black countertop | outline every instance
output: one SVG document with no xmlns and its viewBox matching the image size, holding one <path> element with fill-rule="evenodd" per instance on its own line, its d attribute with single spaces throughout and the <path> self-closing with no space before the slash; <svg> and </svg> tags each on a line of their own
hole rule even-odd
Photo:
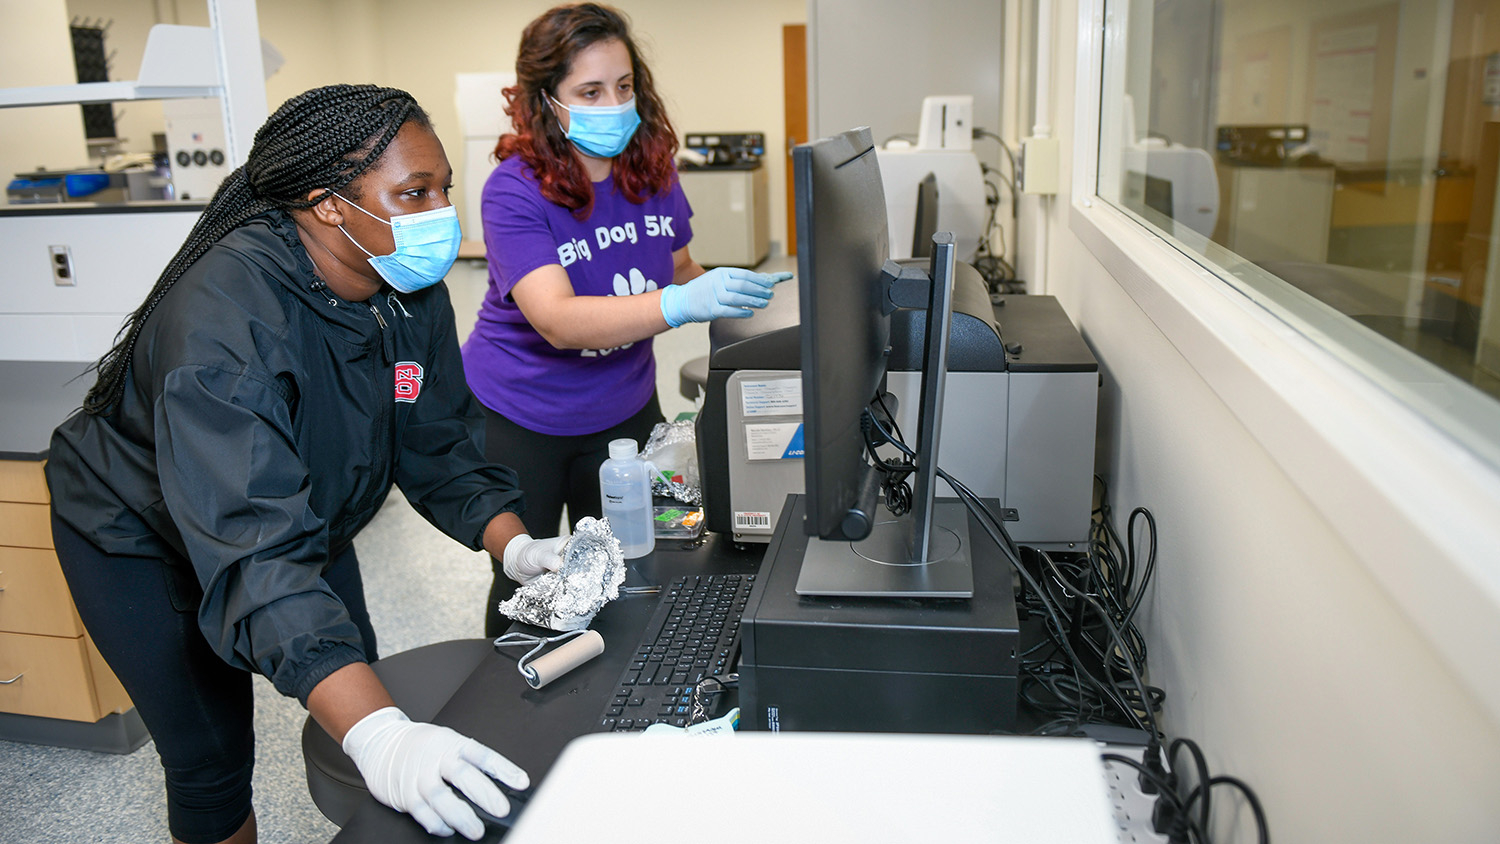
<svg viewBox="0 0 1500 844">
<path fill-rule="evenodd" d="M 46 458 L 52 431 L 65 419 L 81 406 L 85 395 L 94 382 L 93 373 L 86 371 L 91 364 L 75 362 L 0 361 L 0 385 L 4 390 L 4 400 L 0 402 L 0 459 L 17 460 L 41 460 Z"/>
</svg>

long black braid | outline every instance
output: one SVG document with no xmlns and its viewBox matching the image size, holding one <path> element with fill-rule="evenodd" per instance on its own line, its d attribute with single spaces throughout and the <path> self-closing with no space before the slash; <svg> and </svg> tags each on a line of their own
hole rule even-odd
<svg viewBox="0 0 1500 844">
<path fill-rule="evenodd" d="M 87 414 L 107 414 L 122 397 L 135 346 L 143 324 L 178 279 L 221 238 L 251 218 L 274 209 L 289 210 L 313 207 L 328 194 L 307 198 L 312 190 L 341 191 L 374 164 L 407 120 L 430 126 L 429 118 L 407 91 L 369 85 L 335 85 L 310 90 L 285 102 L 256 133 L 247 161 L 221 184 L 184 243 L 157 280 L 150 293 L 122 328 L 114 347 L 95 364 L 98 377 L 82 405 Z"/>
</svg>

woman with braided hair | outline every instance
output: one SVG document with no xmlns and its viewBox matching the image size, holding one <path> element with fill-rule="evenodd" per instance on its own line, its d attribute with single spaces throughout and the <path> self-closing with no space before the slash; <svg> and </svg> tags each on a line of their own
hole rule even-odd
<svg viewBox="0 0 1500 844">
<path fill-rule="evenodd" d="M 770 301 L 773 285 L 790 274 L 765 275 L 727 266 L 705 271 L 689 254 L 691 211 L 675 174 L 675 133 L 622 12 L 606 6 L 584 3 L 550 9 L 525 27 L 516 63 L 517 85 L 503 91 L 514 131 L 501 136 L 494 153 L 501 162 L 485 184 L 481 204 L 491 284 L 463 353 L 470 386 L 485 409 L 488 457 L 514 467 L 528 493 L 527 527 L 536 532 L 555 530 L 566 504 L 569 522 L 600 513 L 599 469 L 614 438 L 632 438 L 642 445 L 662 416 L 656 393 L 652 337 L 685 323 L 747 316 Z M 513 588 L 497 566 L 486 633 L 498 633 L 502 622 L 494 607 Z"/>
<path fill-rule="evenodd" d="M 375 798 L 412 816 L 430 832 L 480 838 L 484 825 L 444 779 L 492 815 L 506 815 L 509 804 L 491 776 L 514 788 L 527 788 L 527 774 L 494 751 L 445 727 L 412 722 L 395 706 L 369 666 L 377 651 L 351 539 L 376 514 L 394 482 L 424 517 L 452 538 L 502 559 L 511 575 L 523 580 L 559 565 L 557 539 L 532 540 L 519 518 L 523 499 L 512 470 L 484 461 L 481 416 L 465 384 L 451 307 L 442 279 L 456 256 L 460 233 L 447 194 L 453 172 L 425 114 L 408 93 L 386 87 L 339 85 L 311 90 L 288 101 L 259 129 L 247 162 L 227 178 L 112 350 L 102 358 L 84 407 L 54 432 L 47 467 L 55 546 L 83 622 L 152 733 L 166 774 L 170 832 L 180 842 L 255 841 L 251 671 L 266 675 L 283 695 L 296 696 L 354 760 Z"/>
</svg>

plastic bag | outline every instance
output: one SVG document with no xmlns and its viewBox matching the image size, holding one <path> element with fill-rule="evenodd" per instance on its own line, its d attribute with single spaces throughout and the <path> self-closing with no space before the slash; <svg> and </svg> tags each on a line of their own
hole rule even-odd
<svg viewBox="0 0 1500 844">
<path fill-rule="evenodd" d="M 659 423 L 655 426 L 642 451 L 642 457 L 652 465 L 652 490 L 654 495 L 671 497 L 685 504 L 701 505 L 702 497 L 693 420 L 682 420 L 669 423 Z"/>
</svg>

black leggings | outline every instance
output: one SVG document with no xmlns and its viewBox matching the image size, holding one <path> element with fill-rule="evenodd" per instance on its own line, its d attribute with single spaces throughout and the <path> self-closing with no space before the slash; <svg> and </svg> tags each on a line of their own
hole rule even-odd
<svg viewBox="0 0 1500 844">
<path fill-rule="evenodd" d="M 197 625 L 196 610 L 203 593 L 186 561 L 174 565 L 157 558 L 117 556 L 104 553 L 53 514 L 53 542 L 79 614 L 98 650 L 124 686 L 152 737 L 165 772 L 170 834 L 187 844 L 223 841 L 239 829 L 250 815 L 254 756 L 252 674 L 229 665 L 212 650 Z M 352 544 L 336 554 L 322 577 L 344 604 L 363 637 L 366 654 L 374 661 L 376 642 L 366 605 L 358 564 Z"/>
<path fill-rule="evenodd" d="M 606 430 L 587 435 L 559 436 L 534 432 L 486 407 L 486 458 L 516 470 L 527 506 L 521 520 L 533 538 L 556 537 L 565 504 L 570 526 L 585 516 L 602 517 L 598 475 L 600 466 L 608 457 L 608 442 L 618 438 L 633 438 L 642 449 L 656 424 L 664 420 L 655 391 L 645 406 L 630 418 Z M 517 585 L 503 574 L 501 560 L 492 558 L 494 577 L 486 614 L 486 637 L 500 636 L 510 624 L 500 613 L 497 604 L 513 595 Z"/>
</svg>

